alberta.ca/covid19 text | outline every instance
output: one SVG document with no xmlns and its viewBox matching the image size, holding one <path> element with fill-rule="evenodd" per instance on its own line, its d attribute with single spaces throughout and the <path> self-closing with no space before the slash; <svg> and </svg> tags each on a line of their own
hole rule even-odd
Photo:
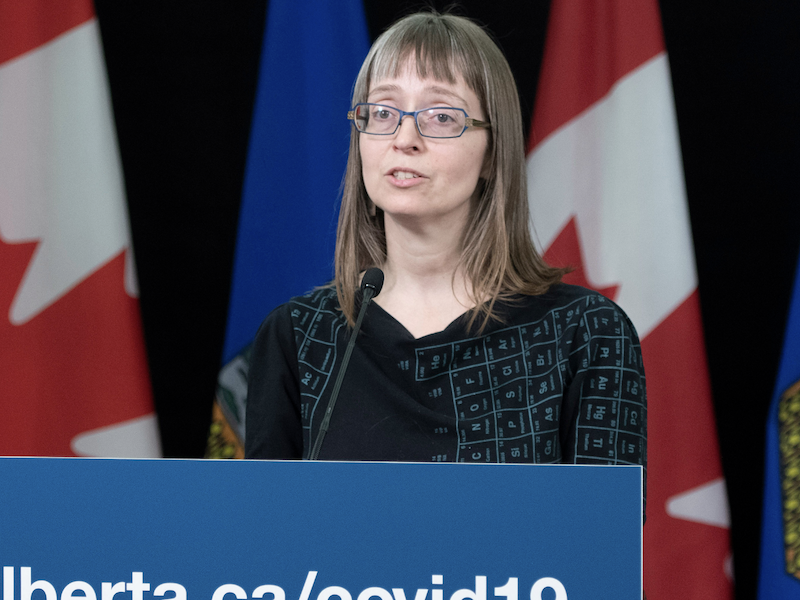
<svg viewBox="0 0 800 600">
<path fill-rule="evenodd" d="M 474 588 L 457 589 L 451 592 L 446 591 L 443 575 L 431 575 L 431 586 L 411 590 L 371 586 L 354 592 L 341 586 L 328 586 L 316 591 L 315 586 L 318 571 L 308 571 L 298 600 L 500 600 L 569 600 L 564 584 L 556 578 L 542 577 L 533 582 L 527 594 L 527 585 L 520 590 L 519 578 L 510 576 L 503 585 L 493 587 L 493 596 L 489 595 L 488 577 L 476 575 Z M 102 582 L 96 587 L 85 581 L 71 581 L 58 591 L 55 585 L 44 579 L 33 580 L 32 567 L 20 567 L 18 586 L 15 567 L 3 566 L 3 600 L 189 600 L 189 595 L 185 586 L 175 582 L 152 584 L 144 580 L 143 572 L 135 571 L 131 573 L 130 581 Z M 249 592 L 242 586 L 232 583 L 224 583 L 216 587 L 210 598 L 200 600 L 295 600 L 294 596 L 287 596 L 283 587 L 275 584 L 258 585 Z"/>
</svg>

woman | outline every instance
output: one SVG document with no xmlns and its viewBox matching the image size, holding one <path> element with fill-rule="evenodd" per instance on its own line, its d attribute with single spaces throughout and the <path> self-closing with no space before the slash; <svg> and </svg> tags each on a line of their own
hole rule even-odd
<svg viewBox="0 0 800 600">
<path fill-rule="evenodd" d="M 421 12 L 402 19 L 376 40 L 361 69 L 354 87 L 351 143 L 337 237 L 335 283 L 277 307 L 261 326 L 252 354 L 246 420 L 246 456 L 250 458 L 309 458 L 360 305 L 359 282 L 366 268 L 379 266 L 385 274 L 384 288 L 367 310 L 318 458 L 336 460 L 362 460 L 644 464 L 646 459 L 646 398 L 641 354 L 635 330 L 623 312 L 610 301 L 589 290 L 560 283 L 563 271 L 547 266 L 531 244 L 525 180 L 523 135 L 516 86 L 502 53 L 481 28 L 461 17 Z"/>
</svg>

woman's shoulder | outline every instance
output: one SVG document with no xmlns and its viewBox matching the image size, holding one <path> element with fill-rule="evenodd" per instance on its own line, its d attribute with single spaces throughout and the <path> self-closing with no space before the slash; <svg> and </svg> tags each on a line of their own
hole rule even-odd
<svg viewBox="0 0 800 600">
<path fill-rule="evenodd" d="M 552 298 L 558 300 L 572 301 L 577 300 L 584 300 L 589 303 L 599 303 L 612 302 L 610 299 L 599 292 L 579 285 L 575 285 L 562 282 L 552 285 L 549 289 L 543 296 Z"/>
<path fill-rule="evenodd" d="M 314 289 L 302 295 L 291 298 L 284 306 L 292 310 L 301 309 L 311 309 L 325 312 L 332 311 L 339 311 L 339 306 L 337 292 L 335 286 L 331 285 L 326 285 Z"/>
<path fill-rule="evenodd" d="M 613 301 L 600 293 L 582 286 L 563 283 L 558 283 L 551 286 L 546 292 L 536 295 L 525 295 L 512 297 L 505 305 L 510 311 L 534 316 L 539 315 L 544 316 L 554 311 L 565 309 L 579 309 L 579 307 L 606 306 L 622 311 Z"/>
<path fill-rule="evenodd" d="M 263 320 L 259 328 L 259 334 L 268 331 L 290 331 L 298 327 L 302 327 L 314 321 L 318 322 L 336 320 L 342 318 L 335 287 L 331 286 L 323 286 L 312 290 L 302 295 L 296 296 L 273 308 Z"/>
<path fill-rule="evenodd" d="M 287 301 L 273 308 L 267 315 L 265 321 L 273 319 L 290 319 L 299 313 L 306 313 L 310 311 L 319 311 L 324 313 L 331 312 L 339 312 L 339 307 L 336 289 L 333 285 L 317 287 L 303 294 L 291 298 Z"/>
<path fill-rule="evenodd" d="M 575 304 L 582 306 L 584 315 L 591 316 L 592 321 L 587 324 L 599 330 L 611 330 L 618 332 L 624 330 L 626 335 L 638 340 L 638 335 L 634 325 L 625 311 L 615 301 L 596 291 L 581 286 L 561 283 L 551 289 L 552 293 L 557 297 L 562 299 L 568 303 Z"/>
<path fill-rule="evenodd" d="M 519 297 L 509 302 L 505 307 L 513 322 L 519 323 L 547 320 L 562 325 L 577 324 L 590 316 L 601 325 L 622 321 L 635 334 L 635 329 L 625 311 L 611 299 L 596 291 L 577 285 L 559 283 L 552 286 L 544 293 L 540 295 Z"/>
</svg>

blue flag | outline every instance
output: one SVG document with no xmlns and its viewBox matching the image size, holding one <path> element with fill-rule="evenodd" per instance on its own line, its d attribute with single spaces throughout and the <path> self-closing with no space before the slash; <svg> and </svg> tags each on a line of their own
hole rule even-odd
<svg viewBox="0 0 800 600">
<path fill-rule="evenodd" d="M 338 209 L 349 144 L 350 124 L 346 117 L 350 106 L 353 84 L 369 48 L 369 37 L 361 0 L 270 0 L 268 10 L 242 200 L 223 357 L 226 367 L 221 370 L 207 457 L 241 456 L 248 348 L 262 320 L 274 307 L 331 280 Z"/>
<path fill-rule="evenodd" d="M 759 585 L 759 600 L 777 600 L 800 597 L 800 261 L 799 259 L 787 324 L 783 350 L 774 394 L 767 423 L 765 481 Z"/>
<path fill-rule="evenodd" d="M 252 339 L 261 321 L 273 307 L 328 281 L 333 278 L 333 253 L 340 189 L 346 164 L 350 126 L 345 116 L 349 109 L 353 84 L 370 44 L 361 0 L 271 0 L 269 4 L 241 210 L 223 360 L 227 362 Z"/>
</svg>

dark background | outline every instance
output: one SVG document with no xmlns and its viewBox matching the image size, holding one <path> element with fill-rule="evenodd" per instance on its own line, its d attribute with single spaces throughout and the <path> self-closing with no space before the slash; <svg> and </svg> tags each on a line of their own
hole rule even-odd
<svg viewBox="0 0 800 600">
<path fill-rule="evenodd" d="M 699 286 L 724 468 L 729 490 L 738 600 L 755 598 L 757 574 L 765 420 L 775 379 L 794 268 L 800 248 L 800 200 L 797 196 L 798 138 L 800 131 L 800 5 L 793 0 L 751 3 L 662 0 L 661 7 L 667 48 L 670 58 L 699 277 Z M 223 339 L 240 197 L 266 9 L 266 0 L 173 0 L 166 2 L 96 0 L 113 98 L 137 258 L 146 344 L 166 457 L 199 457 L 203 455 Z M 547 0 L 462 0 L 459 12 L 486 24 L 505 51 L 519 84 L 526 129 L 532 111 L 549 7 Z M 394 0 L 363 1 L 372 38 L 397 18 L 423 3 Z M 432 2 L 439 10 L 451 2 Z"/>
</svg>

